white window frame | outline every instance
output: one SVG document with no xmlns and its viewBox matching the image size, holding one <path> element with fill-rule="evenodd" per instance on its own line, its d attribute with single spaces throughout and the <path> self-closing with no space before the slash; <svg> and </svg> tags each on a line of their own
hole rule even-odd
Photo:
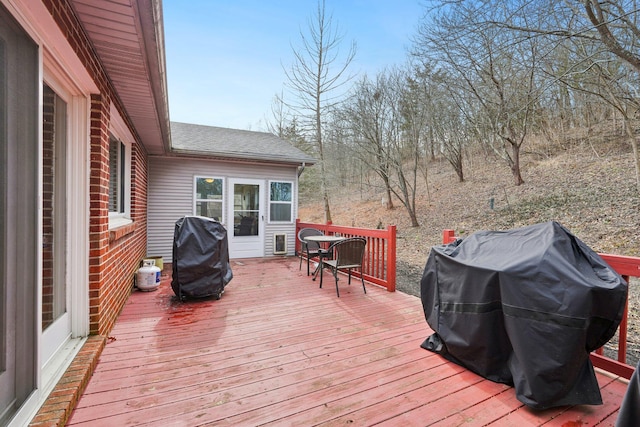
<svg viewBox="0 0 640 427">
<path fill-rule="evenodd" d="M 276 224 L 290 224 L 294 222 L 294 214 L 293 210 L 295 194 L 295 184 L 293 181 L 285 180 L 268 180 L 268 210 L 268 222 Z M 271 183 L 285 183 L 291 185 L 291 201 L 271 201 Z M 290 207 L 290 215 L 291 219 L 289 221 L 273 220 L 271 217 L 271 205 L 275 203 L 276 204 L 288 204 Z"/>
<path fill-rule="evenodd" d="M 193 180 L 193 202 L 192 211 L 195 216 L 197 213 L 197 202 L 218 202 L 218 200 L 204 199 L 197 197 L 197 179 L 207 179 L 220 180 L 222 183 L 222 193 L 221 198 L 219 201 L 221 205 L 221 217 L 218 219 L 220 223 L 225 224 L 225 201 L 226 185 L 224 177 L 215 176 L 207 175 L 194 175 Z"/>
<path fill-rule="evenodd" d="M 70 284 L 68 306 L 71 310 L 72 338 L 85 337 L 89 334 L 89 301 L 85 285 L 88 281 L 88 263 L 89 217 L 90 199 L 89 192 L 90 170 L 90 131 L 89 127 L 90 113 L 90 96 L 88 91 L 79 88 L 80 79 L 70 77 L 67 68 L 61 66 L 48 49 L 43 49 L 43 74 L 41 82 L 50 86 L 67 104 L 67 198 L 67 242 L 68 248 L 66 273 Z"/>
<path fill-rule="evenodd" d="M 121 159 L 119 154 L 119 162 L 124 161 L 124 178 L 124 194 L 118 194 L 122 199 L 123 212 L 117 212 L 109 211 L 109 230 L 130 224 L 133 222 L 131 218 L 131 174 L 132 152 L 132 142 L 134 139 L 129 129 L 113 104 L 111 104 L 110 119 L 110 139 L 113 138 L 121 143 L 124 148 L 124 159 Z M 119 165 L 118 170 L 121 170 Z"/>
</svg>

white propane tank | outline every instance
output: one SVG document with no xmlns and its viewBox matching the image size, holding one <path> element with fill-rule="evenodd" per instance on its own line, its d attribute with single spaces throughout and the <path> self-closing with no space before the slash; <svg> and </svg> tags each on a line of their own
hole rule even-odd
<svg viewBox="0 0 640 427">
<path fill-rule="evenodd" d="M 155 266 L 154 260 L 144 260 L 143 265 L 137 272 L 137 287 L 142 291 L 155 291 L 159 287 L 161 278 L 161 271 L 159 267 Z"/>
</svg>

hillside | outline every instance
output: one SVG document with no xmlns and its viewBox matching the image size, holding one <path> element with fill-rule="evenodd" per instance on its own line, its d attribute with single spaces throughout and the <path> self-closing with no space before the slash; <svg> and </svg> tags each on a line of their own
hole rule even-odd
<svg viewBox="0 0 640 427">
<path fill-rule="evenodd" d="M 512 182 L 511 173 L 505 163 L 478 152 L 465 159 L 465 182 L 459 183 L 451 166 L 443 160 L 431 162 L 428 167 L 428 188 L 423 179 L 418 189 L 418 211 L 419 227 L 411 227 L 408 215 L 398 200 L 394 200 L 395 208 L 389 211 L 381 204 L 381 193 L 353 188 L 339 191 L 331 200 L 333 224 L 372 228 L 394 224 L 398 227 L 398 289 L 419 296 L 419 280 L 431 246 L 441 243 L 442 229 L 453 228 L 460 237 L 479 230 L 503 230 L 551 220 L 558 221 L 596 251 L 626 255 L 640 256 L 640 198 L 635 185 L 635 173 L 630 145 L 613 138 L 600 137 L 575 142 L 564 147 L 525 147 L 522 156 L 522 174 L 526 184 L 515 186 Z M 324 217 L 320 200 L 300 200 L 299 216 L 303 221 L 322 222 Z"/>
<path fill-rule="evenodd" d="M 513 186 L 510 171 L 504 163 L 477 153 L 465 159 L 466 182 L 459 183 L 452 168 L 444 160 L 429 163 L 428 186 L 423 183 L 418 190 L 418 217 L 420 224 L 418 228 L 411 227 L 408 215 L 398 201 L 394 200 L 395 209 L 389 211 L 381 205 L 381 194 L 373 191 L 363 192 L 356 186 L 352 189 L 340 189 L 331 200 L 333 224 L 372 228 L 395 224 L 398 230 L 397 271 L 397 290 L 416 296 L 420 296 L 420 280 L 431 246 L 441 244 L 442 229 L 452 228 L 461 237 L 479 230 L 503 230 L 553 220 L 562 224 L 595 251 L 623 255 L 640 256 L 640 193 L 636 190 L 632 151 L 629 144 L 621 143 L 615 138 L 601 138 L 579 141 L 564 147 L 526 147 L 522 157 L 522 173 L 526 184 Z M 629 294 L 629 313 L 627 362 L 634 366 L 640 358 L 640 283 L 634 279 L 631 284 Z M 324 217 L 321 203 L 317 200 L 300 200 L 300 220 L 323 223 Z M 604 351 L 613 358 L 617 340 L 615 336 Z"/>
</svg>

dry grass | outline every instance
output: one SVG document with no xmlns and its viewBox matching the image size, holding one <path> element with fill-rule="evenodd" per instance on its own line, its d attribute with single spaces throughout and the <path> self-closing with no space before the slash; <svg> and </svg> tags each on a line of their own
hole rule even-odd
<svg viewBox="0 0 640 427">
<path fill-rule="evenodd" d="M 333 224 L 373 228 L 379 224 L 386 225 L 395 224 L 398 228 L 398 262 L 422 269 L 432 245 L 440 244 L 442 229 L 452 228 L 461 236 L 480 230 L 503 230 L 553 220 L 562 224 L 596 251 L 625 255 L 640 256 L 640 237 L 638 233 L 640 222 L 640 195 L 636 187 L 632 153 L 629 145 L 608 141 L 596 146 L 587 143 L 572 145 L 553 154 L 541 155 L 541 146 L 522 155 L 522 173 L 526 184 L 514 186 L 509 168 L 500 161 L 480 155 L 470 156 L 465 164 L 466 181 L 459 183 L 452 169 L 444 160 L 429 164 L 428 187 L 423 183 L 418 189 L 417 210 L 420 227 L 411 227 L 408 214 L 399 201 L 394 200 L 395 208 L 387 211 L 381 202 L 381 193 L 374 191 L 363 192 L 358 188 L 337 191 L 331 201 Z M 322 205 L 318 200 L 301 200 L 299 216 L 303 221 L 320 222 L 324 220 Z"/>
</svg>

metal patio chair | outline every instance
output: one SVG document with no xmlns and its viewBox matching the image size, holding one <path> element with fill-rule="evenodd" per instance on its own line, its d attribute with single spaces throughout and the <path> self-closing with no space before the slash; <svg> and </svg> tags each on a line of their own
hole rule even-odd
<svg viewBox="0 0 640 427">
<path fill-rule="evenodd" d="M 318 229 L 310 228 L 302 228 L 298 233 L 298 240 L 300 241 L 301 249 L 299 270 L 301 267 L 303 257 L 303 253 L 306 253 L 307 261 L 307 275 L 310 276 L 310 261 L 311 257 L 316 257 L 320 255 L 321 248 L 319 242 L 307 242 L 304 238 L 309 236 L 318 235 L 323 235 L 324 233 Z"/>
<path fill-rule="evenodd" d="M 351 269 L 360 268 L 360 275 L 365 295 L 366 289 L 364 282 L 362 271 L 362 267 L 366 242 L 366 238 L 356 237 L 342 240 L 333 244 L 329 247 L 328 251 L 333 253 L 333 259 L 327 259 L 324 257 L 320 257 L 320 288 L 322 288 L 324 267 L 329 267 L 332 271 L 335 279 L 337 296 L 339 297 L 338 278 L 338 270 L 348 270 L 348 283 L 351 284 Z"/>
</svg>

